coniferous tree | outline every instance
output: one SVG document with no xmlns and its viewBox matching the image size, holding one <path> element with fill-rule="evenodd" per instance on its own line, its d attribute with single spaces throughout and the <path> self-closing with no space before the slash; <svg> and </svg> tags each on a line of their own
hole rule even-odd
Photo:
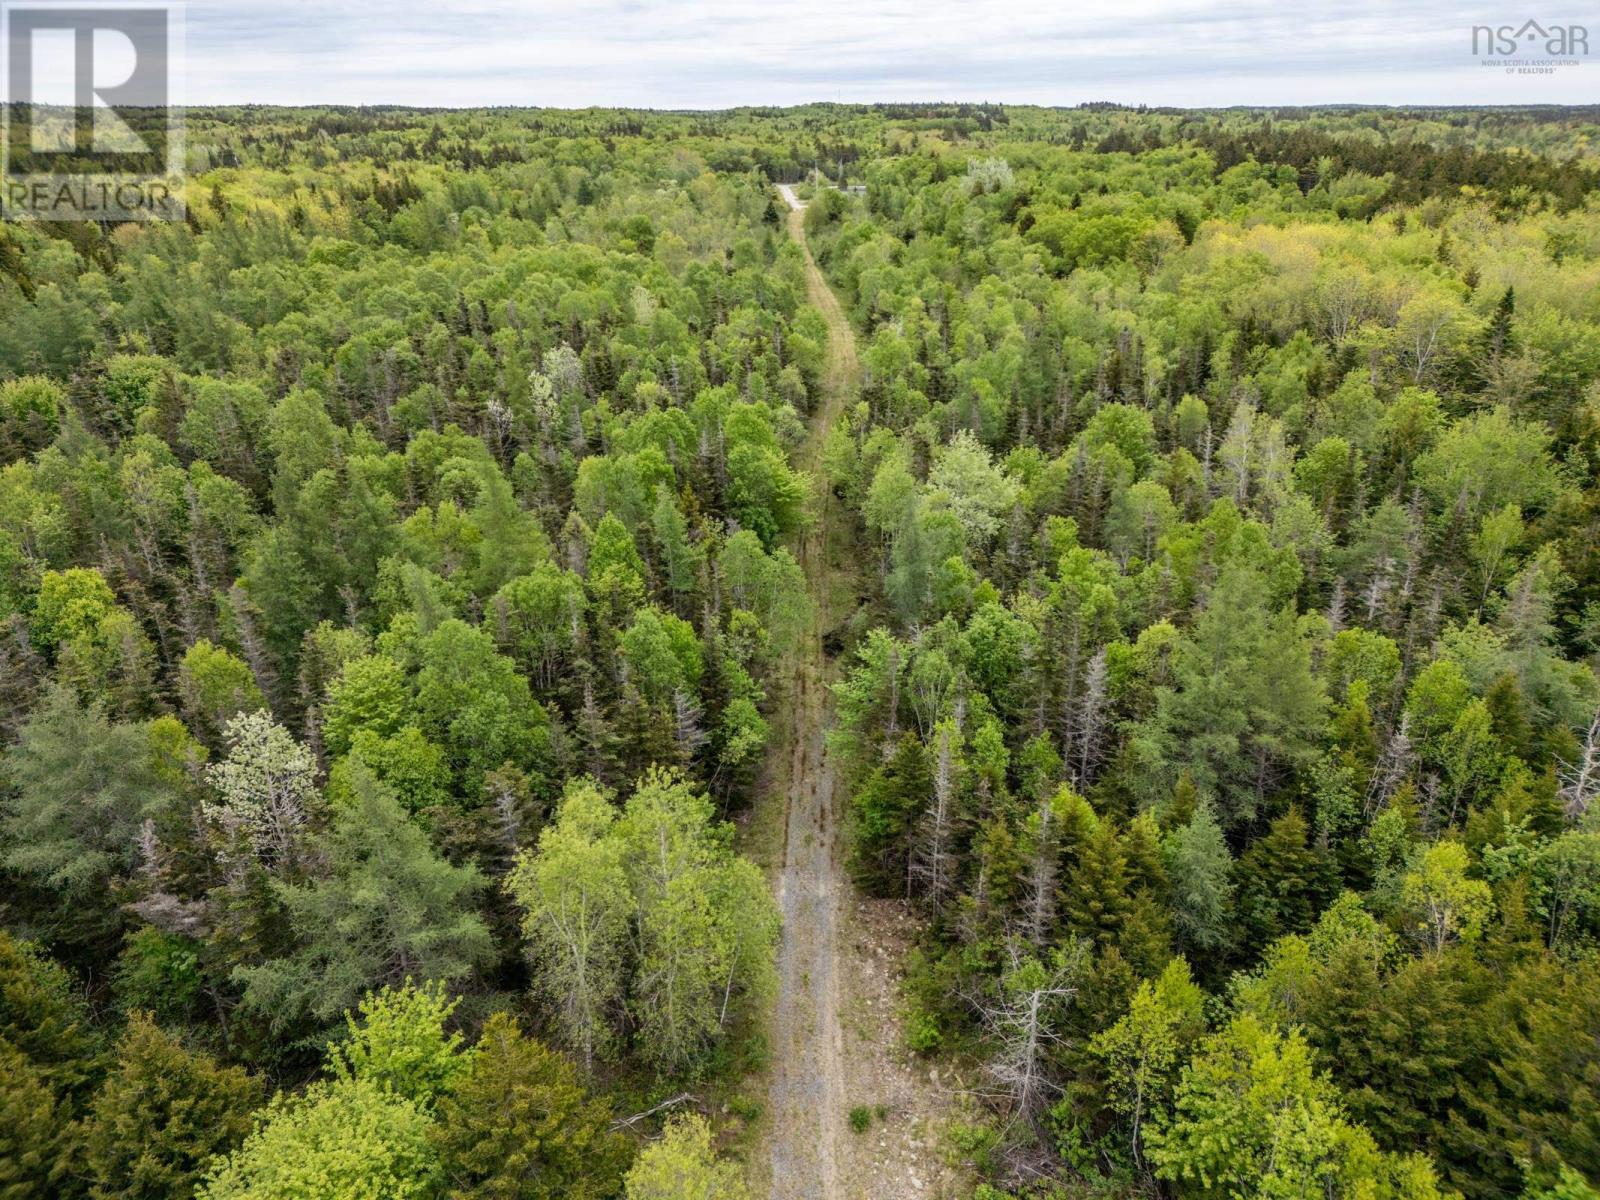
<svg viewBox="0 0 1600 1200">
<path fill-rule="evenodd" d="M 72 1109 L 51 1082 L 46 1072 L 8 1041 L 0 1037 L 0 1070 L 6 1085 L 0 1089 L 0 1196 L 8 1200 L 25 1200 L 44 1195 L 73 1197 L 85 1194 L 79 1172 L 81 1132 L 71 1118 Z"/>
<path fill-rule="evenodd" d="M 1198 959 L 1225 949 L 1232 940 L 1233 861 L 1209 800 L 1198 802 L 1190 819 L 1167 834 L 1163 842 L 1165 864 L 1172 891 L 1174 927 L 1181 946 Z"/>
<path fill-rule="evenodd" d="M 156 1025 L 149 1014 L 135 1012 L 115 1049 L 110 1071 L 93 1100 L 83 1128 L 84 1161 L 94 1199 L 160 1200 L 191 1197 L 213 1157 L 231 1152 L 251 1129 L 251 1114 L 264 1100 L 260 1084 L 239 1068 L 221 1066 L 206 1054 L 190 1051 Z"/>
<path fill-rule="evenodd" d="M 1281 935 L 1308 931 L 1324 903 L 1332 897 L 1333 870 L 1326 858 L 1308 843 L 1309 826 L 1297 809 L 1291 809 L 1272 823 L 1269 829 L 1236 863 L 1237 905 L 1243 947 L 1256 952 Z"/>
<path fill-rule="evenodd" d="M 54 898 L 53 909 L 44 915 L 45 925 L 71 941 L 102 937 L 116 926 L 120 916 L 110 904 L 112 888 L 132 874 L 136 861 L 138 833 L 144 821 L 162 816 L 175 801 L 171 788 L 154 772 L 149 734 L 139 726 L 109 722 L 99 704 L 82 705 L 70 689 L 57 685 L 22 728 L 17 746 L 6 757 L 12 792 L 0 810 L 4 866 Z"/>
<path fill-rule="evenodd" d="M 555 1200 L 560 1197 L 595 1200 L 616 1194 L 627 1155 L 626 1142 L 610 1129 L 610 1105 L 587 1096 L 572 1065 L 554 1051 L 521 1033 L 514 1019 L 498 1013 L 488 1020 L 470 1058 L 470 1065 L 438 1103 L 436 1123 L 430 1133 L 452 1196 L 465 1200 Z"/>
<path fill-rule="evenodd" d="M 276 886 L 295 936 L 295 947 L 289 955 L 237 971 L 249 1007 L 279 1022 L 291 1022 L 305 1015 L 324 1023 L 355 1004 L 364 991 L 411 976 L 424 980 L 460 980 L 486 961 L 492 949 L 488 929 L 470 904 L 485 882 L 475 869 L 455 866 L 437 856 L 423 832 L 410 822 L 390 791 L 359 763 L 351 773 L 351 799 L 334 816 L 316 847 L 327 863 L 328 877 Z"/>
</svg>

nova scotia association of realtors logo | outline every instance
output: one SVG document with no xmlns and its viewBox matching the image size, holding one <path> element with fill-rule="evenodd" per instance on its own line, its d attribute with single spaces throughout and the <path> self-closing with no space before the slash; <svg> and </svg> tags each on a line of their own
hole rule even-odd
<svg viewBox="0 0 1600 1200">
<path fill-rule="evenodd" d="M 1480 59 L 1483 66 L 1502 69 L 1509 74 L 1550 74 L 1560 69 L 1579 66 L 1590 55 L 1588 27 L 1581 24 L 1546 22 L 1528 19 L 1496 26 L 1476 25 L 1471 28 L 1472 54 Z"/>
<path fill-rule="evenodd" d="M 183 218 L 181 179 L 184 166 L 183 110 L 176 94 L 181 78 L 181 7 L 157 0 L 0 0 L 0 65 L 4 71 L 3 131 L 0 135 L 0 208 L 7 219 L 122 221 Z"/>
</svg>

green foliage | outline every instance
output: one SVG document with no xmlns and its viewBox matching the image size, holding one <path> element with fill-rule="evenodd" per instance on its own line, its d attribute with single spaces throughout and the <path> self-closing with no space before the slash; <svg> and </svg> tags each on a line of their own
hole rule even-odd
<svg viewBox="0 0 1600 1200">
<path fill-rule="evenodd" d="M 266 707 L 266 702 L 247 664 L 225 649 L 213 645 L 209 640 L 200 639 L 187 651 L 180 665 L 179 686 L 185 713 L 196 727 L 216 733 L 238 713 L 256 711 Z"/>
<path fill-rule="evenodd" d="M 462 1200 L 599 1200 L 617 1193 L 628 1154 L 627 1141 L 610 1129 L 610 1106 L 585 1094 L 572 1064 L 538 1041 L 523 1035 L 511 1017 L 498 1013 L 489 1019 L 461 1074 L 437 1105 L 437 1121 L 430 1135 L 451 1195 Z"/>
<path fill-rule="evenodd" d="M 55 1087 L 77 1091 L 97 1068 L 101 1040 L 89 1020 L 89 1013 L 77 995 L 71 975 L 36 946 L 16 939 L 0 930 L 0 1039 L 35 1064 Z"/>
<path fill-rule="evenodd" d="M 41 449 L 53 440 L 59 426 L 60 411 L 64 405 L 65 397 L 61 388 L 50 378 L 43 376 L 25 376 L 0 383 L 0 460 L 9 461 Z"/>
<path fill-rule="evenodd" d="M 526 768 L 538 760 L 546 733 L 544 713 L 532 698 L 528 683 L 511 660 L 495 652 L 492 639 L 484 632 L 452 618 L 418 641 L 417 650 L 420 666 L 416 678 L 416 707 L 423 731 L 442 746 L 463 784 L 481 779 L 481 774 L 507 763 Z"/>
<path fill-rule="evenodd" d="M 1591 1200 L 1600 1194 L 1592 1187 L 1575 1171 L 1568 1167 L 1563 1166 L 1558 1179 L 1548 1187 L 1534 1187 L 1523 1193 L 1525 1200 Z"/>
<path fill-rule="evenodd" d="M 6 1084 L 0 1091 L 0 1196 L 7 1200 L 24 1200 L 51 1194 L 68 1196 L 81 1194 L 75 1180 L 80 1132 L 70 1121 L 69 1110 L 50 1083 L 48 1074 L 8 1040 L 0 1037 L 0 1069 Z"/>
<path fill-rule="evenodd" d="M 1239 861 L 1235 869 L 1240 882 L 1237 900 L 1242 935 L 1259 950 L 1283 934 L 1309 931 L 1323 903 L 1332 898 L 1332 867 L 1310 842 L 1310 829 L 1298 809 L 1291 809 L 1272 823 L 1266 834 L 1255 842 Z"/>
<path fill-rule="evenodd" d="M 1196 1038 L 1204 1031 L 1203 994 L 1190 980 L 1187 964 L 1181 958 L 1173 960 L 1155 983 L 1142 982 L 1131 1000 L 1128 1013 L 1114 1025 L 1095 1036 L 1088 1049 L 1105 1064 L 1108 1097 L 1112 1108 L 1129 1122 L 1135 1155 L 1140 1154 L 1140 1132 L 1147 1120 L 1164 1121 L 1169 1110 L 1178 1067 Z"/>
<path fill-rule="evenodd" d="M 805 478 L 793 472 L 776 446 L 740 441 L 727 454 L 729 509 L 743 526 L 753 530 L 769 548 L 782 536 L 798 527 L 802 518 L 807 485 Z"/>
<path fill-rule="evenodd" d="M 926 753 L 919 740 L 908 732 L 896 744 L 894 756 L 862 781 L 852 794 L 852 848 L 858 875 L 880 894 L 894 894 L 904 889 L 908 866 L 905 836 L 931 790 L 931 775 Z"/>
<path fill-rule="evenodd" d="M 1518 972 L 1485 1006 L 1482 1093 L 1473 1107 L 1476 1119 L 1465 1136 L 1441 1138 L 1452 1148 L 1453 1183 L 1474 1195 L 1489 1195 L 1495 1188 L 1514 1190 L 1520 1164 L 1527 1164 L 1535 1178 L 1555 1178 L 1565 1163 L 1589 1181 L 1600 1177 L 1600 1117 L 1591 1098 L 1600 1067 L 1595 1033 L 1600 1027 L 1600 1007 L 1595 1003 L 1596 970 L 1591 960 L 1568 966 L 1549 961 L 1534 961 Z"/>
<path fill-rule="evenodd" d="M 1458 842 L 1442 841 L 1424 850 L 1417 866 L 1402 879 L 1401 902 L 1412 917 L 1416 934 L 1437 952 L 1456 939 L 1474 940 L 1479 934 L 1492 906 L 1492 892 L 1486 883 L 1467 877 L 1470 861 L 1467 850 Z"/>
<path fill-rule="evenodd" d="M 51 647 L 92 634 L 116 605 L 115 595 L 98 569 L 72 568 L 64 571 L 46 571 L 41 575 L 31 623 L 35 640 L 40 646 Z"/>
<path fill-rule="evenodd" d="M 592 784 L 581 781 L 569 786 L 552 823 L 541 833 L 537 855 L 523 855 L 507 880 L 507 888 L 524 911 L 523 928 L 534 964 L 534 985 L 555 1011 L 566 1041 L 579 1055 L 586 1070 L 592 1070 L 595 1058 L 605 1053 L 611 1039 L 611 1017 L 623 990 L 625 942 L 631 906 L 621 844 L 613 835 L 616 813 L 606 796 Z"/>
<path fill-rule="evenodd" d="M 751 1003 L 766 996 L 775 982 L 772 960 L 778 934 L 779 914 L 764 880 L 755 865 L 730 853 L 724 833 L 714 824 L 710 802 L 672 775 L 647 775 L 628 802 L 620 829 L 637 915 L 640 955 L 632 995 L 646 1057 L 665 1070 L 682 1071 L 692 1068 L 710 1045 L 724 1036 L 731 1015 L 730 996 Z"/>
<path fill-rule="evenodd" d="M 265 709 L 233 717 L 222 729 L 228 752 L 225 758 L 208 766 L 205 773 L 217 799 L 203 802 L 203 810 L 224 840 L 225 854 L 235 856 L 250 854 L 282 867 L 294 861 L 301 831 L 315 794 L 315 760 Z"/>
<path fill-rule="evenodd" d="M 1227 946 L 1235 936 L 1230 919 L 1233 886 L 1231 878 L 1233 862 L 1211 804 L 1202 800 L 1187 823 L 1171 831 L 1163 841 L 1165 867 L 1172 891 L 1174 921 L 1179 941 L 1196 953 L 1213 952 Z"/>
<path fill-rule="evenodd" d="M 247 1006 L 276 1022 L 291 1023 L 306 1015 L 325 1023 L 356 1004 L 366 990 L 413 976 L 424 981 L 453 981 L 466 978 L 488 959 L 492 946 L 487 926 L 470 905 L 485 881 L 476 869 L 451 865 L 434 850 L 424 833 L 409 821 L 390 790 L 359 765 L 351 773 L 351 802 L 335 811 L 316 848 L 328 865 L 328 877 L 302 884 L 286 883 L 275 886 L 295 935 L 295 948 L 286 956 L 237 971 Z"/>
<path fill-rule="evenodd" d="M 1578 109 L 1058 109 L 956 104 L 680 112 L 191 109 L 191 135 L 210 155 L 183 226 L 7 227 L 0 262 L 0 921 L 49 949 L 0 941 L 3 1184 L 14 1195 L 118 1194 L 83 1158 L 112 1023 L 144 1009 L 122 1042 L 187 1082 L 225 1071 L 186 1045 L 270 1068 L 295 1091 L 340 1013 L 367 1005 L 329 1078 L 279 1106 L 211 1186 L 223 1195 L 614 1195 L 626 1156 L 564 1061 L 495 1017 L 473 1051 L 456 1044 L 441 985 L 460 988 L 464 1034 L 528 974 L 530 1019 L 633 1105 L 648 1072 L 711 1093 L 769 992 L 776 917 L 762 876 L 729 849 L 764 754 L 815 638 L 836 658 L 829 751 L 856 878 L 925 917 L 906 987 L 908 1041 L 989 1064 L 1002 1110 L 966 1118 L 956 1150 L 996 1187 L 1103 1194 L 1432 1196 L 1432 1167 L 1467 1198 L 1580 1194 L 1600 1179 L 1594 1056 L 1600 587 L 1593 123 Z M 148 1125 L 177 1103 L 148 1070 L 111 1065 L 118 1135 L 96 1127 L 106 1172 L 193 1174 L 204 1141 L 186 1116 Z M 818 308 L 767 181 L 811 172 L 868 186 L 865 198 L 808 184 L 807 240 L 859 334 L 859 376 Z M 650 1147 L 630 1188 L 646 1195 L 734 1190 L 692 1122 Z"/>
<path fill-rule="evenodd" d="M 199 1000 L 203 980 L 196 943 L 190 938 L 164 933 L 152 926 L 146 926 L 128 934 L 118 961 L 114 985 L 121 1007 L 130 1013 L 139 1010 L 151 1011 L 160 1021 L 180 1021 L 191 1014 Z"/>
<path fill-rule="evenodd" d="M 1235 569 L 1224 573 L 1196 623 L 1193 639 L 1182 642 L 1174 659 L 1174 687 L 1158 689 L 1155 715 L 1135 735 L 1137 750 L 1165 772 L 1186 769 L 1203 790 L 1218 790 L 1224 826 L 1250 819 L 1278 770 L 1308 762 L 1324 704 L 1323 687 L 1311 668 L 1310 647 L 1289 613 L 1268 611 L 1265 580 L 1251 572 Z"/>
<path fill-rule="evenodd" d="M 149 1014 L 135 1012 L 115 1049 L 114 1063 L 92 1102 L 84 1129 L 84 1160 L 95 1200 L 160 1200 L 191 1197 L 212 1157 L 231 1152 L 251 1129 L 251 1114 L 263 1099 L 261 1085 L 237 1067 L 222 1067 L 205 1054 L 190 1051 L 156 1025 Z"/>
<path fill-rule="evenodd" d="M 552 683 L 561 667 L 569 665 L 579 646 L 573 628 L 583 619 L 586 603 L 581 582 L 575 575 L 550 564 L 541 564 L 528 574 L 511 579 L 496 594 L 492 602 L 497 641 L 544 685 Z"/>
<path fill-rule="evenodd" d="M 675 1118 L 668 1124 L 661 1138 L 644 1149 L 627 1173 L 625 1192 L 627 1200 L 747 1200 L 749 1191 L 736 1164 L 718 1160 L 712 1147 L 710 1129 L 705 1120 L 696 1114 Z"/>
<path fill-rule="evenodd" d="M 648 701 L 665 704 L 676 693 L 683 693 L 697 686 L 704 667 L 698 639 L 691 625 L 671 614 L 645 608 L 636 613 L 632 624 L 622 634 L 619 648 L 628 666 L 631 678 Z"/>
<path fill-rule="evenodd" d="M 450 1091 L 458 1077 L 470 1068 L 472 1059 L 461 1050 L 463 1039 L 459 1033 L 446 1033 L 445 1026 L 460 1001 L 447 999 L 443 983 L 413 985 L 409 979 L 401 986 L 384 988 L 361 999 L 358 1016 L 346 1013 L 347 1038 L 330 1046 L 329 1065 L 336 1078 L 367 1081 L 426 1108 L 440 1095 Z"/>
<path fill-rule="evenodd" d="M 299 1096 L 278 1095 L 257 1119 L 257 1126 L 239 1149 L 213 1167 L 196 1195 L 206 1200 L 244 1200 L 248 1197 L 273 1196 L 288 1200 L 410 1200 L 434 1195 L 439 1181 L 439 1162 L 429 1143 L 430 1118 L 413 1103 L 366 1080 L 350 1079 L 314 1084 Z"/>
<path fill-rule="evenodd" d="M 368 655 L 345 662 L 339 674 L 329 685 L 323 716 L 323 736 L 329 753 L 336 757 L 348 752 L 356 735 L 366 731 L 383 739 L 399 732 L 409 711 L 409 698 L 405 677 L 399 664 L 385 655 Z"/>
<path fill-rule="evenodd" d="M 1243 1016 L 1205 1040 L 1178 1082 L 1171 1116 L 1152 1125 L 1148 1134 L 1148 1155 L 1158 1174 L 1201 1196 L 1306 1194 L 1309 1190 L 1363 1188 L 1398 1197 L 1436 1197 L 1441 1194 L 1429 1167 L 1379 1154 L 1364 1131 L 1344 1121 L 1335 1089 L 1314 1070 L 1309 1049 L 1296 1032 L 1283 1036 L 1262 1027 L 1253 1017 Z"/>
<path fill-rule="evenodd" d="M 570 785 L 553 822 L 541 835 L 538 853 L 520 858 L 506 885 L 524 911 L 523 925 L 534 963 L 534 989 L 555 1007 L 566 1039 L 588 1070 L 613 1042 L 624 999 L 638 1028 L 637 1052 L 662 1072 L 689 1073 L 702 1064 L 710 1048 L 726 1036 L 737 1005 L 757 1003 L 773 985 L 771 961 L 779 920 L 765 882 L 753 864 L 732 854 L 707 798 L 673 773 L 653 772 L 641 780 L 619 819 L 608 798 L 589 781 Z"/>
<path fill-rule="evenodd" d="M 60 895 L 73 909 L 62 912 L 63 928 L 80 937 L 115 920 L 107 908 L 107 888 L 134 867 L 139 832 L 144 822 L 160 817 L 174 801 L 172 791 L 155 773 L 146 732 L 137 725 L 111 723 L 98 703 L 83 705 L 68 687 L 54 686 L 21 729 L 17 746 L 7 757 L 8 782 L 13 793 L 0 810 L 0 828 L 4 833 L 3 861 L 7 869 Z"/>
<path fill-rule="evenodd" d="M 1551 546 L 1551 531 L 1593 507 L 1591 423 L 1576 431 L 1600 357 L 1553 408 L 1530 402 L 1528 287 L 1478 289 L 1506 260 L 1469 231 L 1485 211 L 1519 222 L 1490 186 L 1421 203 L 1397 137 L 1411 118 L 1378 119 L 1360 151 L 1332 113 L 1269 132 L 1266 114 L 1213 115 L 1225 134 L 1114 107 L 1056 116 L 1010 108 L 1005 132 L 974 133 L 962 167 L 903 143 L 868 164 L 869 202 L 807 219 L 812 246 L 864 330 L 862 402 L 827 441 L 824 468 L 879 552 L 867 585 L 883 626 L 852 631 L 830 743 L 848 775 L 852 867 L 871 890 L 918 900 L 931 920 L 908 1023 L 919 1046 L 975 1038 L 1031 1090 L 1053 1096 L 1051 1147 L 1003 1088 L 1012 1143 L 991 1158 L 996 1182 L 1032 1172 L 1044 1153 L 1054 1178 L 1138 1187 L 1144 1117 L 1130 1004 L 1145 1018 L 1175 948 L 1190 957 L 1212 1018 L 1258 1018 L 1273 1039 L 1303 1027 L 1305 1070 L 1332 1069 L 1327 1126 L 1292 1178 L 1184 1185 L 1181 1193 L 1426 1195 L 1436 1188 L 1425 1162 L 1391 1155 L 1427 1150 L 1463 1191 L 1516 1191 L 1515 1166 L 1484 1131 L 1487 1079 L 1505 1074 L 1470 1028 L 1487 1003 L 1483 972 L 1589 953 L 1595 942 L 1588 847 L 1572 797 L 1590 793 L 1597 684 L 1585 649 L 1556 622 L 1595 587 L 1594 561 Z M 1056 1050 L 1020 1075 L 1005 964 L 1067 937 L 1092 946 L 1089 964 L 1044 1034 Z M 1195 1052 L 1141 1020 L 1168 1087 Z M 1592 327 L 1592 316 L 1546 292 L 1547 318 Z"/>
</svg>

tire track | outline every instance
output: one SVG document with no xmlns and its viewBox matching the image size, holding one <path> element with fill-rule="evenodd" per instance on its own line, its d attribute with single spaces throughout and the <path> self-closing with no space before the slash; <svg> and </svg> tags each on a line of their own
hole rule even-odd
<svg viewBox="0 0 1600 1200">
<path fill-rule="evenodd" d="M 842 573 L 837 508 L 824 484 L 818 518 L 807 530 L 796 548 L 813 602 L 813 622 L 789 665 L 788 714 L 773 761 L 783 766 L 770 782 L 785 795 L 783 851 L 776 885 L 784 924 L 778 964 L 779 988 L 774 1017 L 770 1160 L 774 1200 L 833 1200 L 841 1195 L 839 1139 L 846 1109 L 841 1019 L 842 966 L 839 928 L 849 890 L 836 839 L 836 787 L 824 736 L 833 716 L 829 666 L 823 643 L 838 578 Z M 779 189 L 788 205 L 788 229 L 804 255 L 808 301 L 823 313 L 829 327 L 829 346 L 820 399 L 797 457 L 800 467 L 816 471 L 828 432 L 860 385 L 854 333 L 805 243 L 802 204 L 786 184 Z"/>
</svg>

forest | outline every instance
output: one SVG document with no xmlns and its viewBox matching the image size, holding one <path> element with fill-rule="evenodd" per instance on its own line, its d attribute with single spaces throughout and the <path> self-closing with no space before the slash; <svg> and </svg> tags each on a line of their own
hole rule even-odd
<svg viewBox="0 0 1600 1200">
<path fill-rule="evenodd" d="M 828 658 L 828 748 L 851 884 L 914 918 L 892 1033 L 907 1060 L 963 1080 L 931 1149 L 970 1198 L 1600 1199 L 1600 109 L 1054 109 L 935 104 L 700 111 L 194 108 L 185 221 L 0 228 L 0 1199 L 691 1200 L 759 1195 L 780 942 L 786 934 L 765 840 L 785 798 L 767 782 L 797 706 L 790 668 L 816 636 Z M 860 385 L 828 414 L 830 324 L 806 293 L 813 254 L 859 343 Z M 826 505 L 844 532 L 845 609 L 816 591 L 800 542 Z M 775 184 L 799 185 L 805 251 Z"/>
</svg>

